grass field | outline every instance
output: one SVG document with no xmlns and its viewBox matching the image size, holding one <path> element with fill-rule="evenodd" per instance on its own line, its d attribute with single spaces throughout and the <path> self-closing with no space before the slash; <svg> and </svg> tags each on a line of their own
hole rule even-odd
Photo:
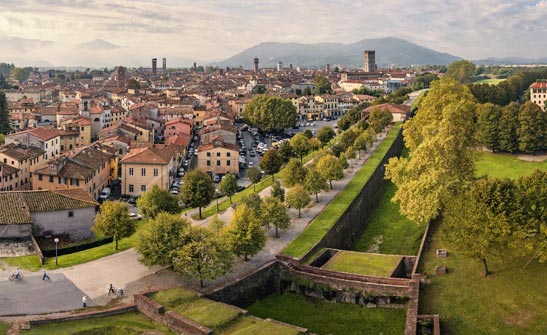
<svg viewBox="0 0 547 335">
<path fill-rule="evenodd" d="M 9 330 L 10 325 L 6 323 L 0 321 L 0 335 L 4 335 L 7 334 L 8 328 Z"/>
<path fill-rule="evenodd" d="M 376 252 L 386 254 L 411 255 L 416 255 L 418 251 L 421 240 L 425 227 L 424 225 L 418 225 L 400 214 L 399 209 L 399 203 L 393 203 L 391 200 L 394 195 L 397 187 L 391 182 L 386 182 L 386 186 L 379 196 L 378 204 L 373 211 L 368 224 L 361 237 L 352 250 L 364 252 Z"/>
<path fill-rule="evenodd" d="M 227 326 L 221 328 L 218 332 L 219 334 L 228 335 L 269 335 L 273 334 L 278 335 L 298 335 L 299 331 L 295 328 L 262 319 L 252 316 L 245 316 L 239 318 L 232 322 Z"/>
<path fill-rule="evenodd" d="M 501 82 L 505 81 L 507 79 L 482 79 L 484 80 L 479 80 L 472 83 L 475 84 L 485 84 L 496 85 L 500 83 Z"/>
<path fill-rule="evenodd" d="M 516 155 L 482 152 L 481 151 L 479 159 L 476 163 L 476 175 L 480 176 L 482 175 L 486 175 L 497 178 L 506 178 L 515 179 L 519 177 L 531 174 L 536 169 L 547 170 L 547 162 L 530 162 L 519 159 Z"/>
<path fill-rule="evenodd" d="M 215 328 L 223 325 L 238 317 L 239 313 L 237 309 L 224 304 L 218 303 L 209 299 L 199 297 L 196 293 L 180 288 L 175 288 L 168 290 L 155 293 L 150 297 L 164 306 L 169 310 L 174 311 L 195 321 L 206 327 Z"/>
<path fill-rule="evenodd" d="M 136 312 L 98 318 L 59 322 L 47 324 L 32 326 L 30 330 L 26 330 L 21 334 L 36 335 L 73 335 L 77 334 L 94 335 L 115 334 L 134 335 L 148 333 L 157 335 L 164 334 L 173 334 L 167 327 L 151 320 L 142 314 Z"/>
<path fill-rule="evenodd" d="M 340 251 L 323 266 L 322 268 L 329 270 L 346 272 L 350 273 L 381 277 L 389 277 L 401 260 L 401 256 L 395 255 L 386 255 L 365 253 L 348 251 Z"/>
<path fill-rule="evenodd" d="M 320 335 L 358 335 L 367 334 L 400 335 L 404 333 L 404 326 L 407 312 L 403 309 L 368 308 L 355 304 L 333 303 L 290 293 L 286 293 L 282 295 L 272 295 L 246 308 L 250 313 L 261 318 L 270 318 L 308 329 L 312 333 Z"/>
<path fill-rule="evenodd" d="M 382 160 L 396 138 L 399 132 L 401 125 L 397 123 L 390 131 L 388 135 L 354 177 L 345 187 L 332 201 L 306 228 L 301 234 L 282 251 L 283 254 L 293 257 L 300 258 L 304 256 L 330 229 L 346 210 L 353 200 L 361 190 Z"/>
</svg>

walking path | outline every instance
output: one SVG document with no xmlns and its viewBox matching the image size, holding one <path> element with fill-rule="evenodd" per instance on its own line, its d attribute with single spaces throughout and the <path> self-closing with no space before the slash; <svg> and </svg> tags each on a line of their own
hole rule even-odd
<svg viewBox="0 0 547 335">
<path fill-rule="evenodd" d="M 160 271 L 159 267 L 147 268 L 138 261 L 139 256 L 133 248 L 125 251 L 77 266 L 50 271 L 51 281 L 41 281 L 41 272 L 35 273 L 23 271 L 25 278 L 18 282 L 12 282 L 7 279 L 14 268 L 0 269 L 0 315 L 52 313 L 80 308 L 83 294 L 88 297 L 88 307 L 95 304 L 105 305 L 114 298 L 106 294 L 109 283 L 125 289 L 125 299 L 130 299 L 134 293 L 153 288 L 162 289 L 183 285 L 199 287 L 197 281 L 187 282 L 179 275 L 169 271 Z M 207 290 L 212 290 L 237 278 L 243 277 L 248 273 L 272 260 L 284 247 L 298 236 L 303 230 L 347 184 L 385 137 L 387 131 L 378 137 L 369 153 L 361 154 L 361 158 L 353 162 L 354 169 L 345 170 L 345 176 L 342 180 L 333 182 L 333 190 L 319 194 L 320 202 L 316 204 L 312 196 L 312 206 L 302 210 L 302 218 L 298 218 L 297 210 L 290 208 L 288 213 L 292 218 L 291 226 L 276 238 L 274 228 L 267 232 L 268 238 L 265 248 L 248 261 L 238 260 L 231 273 L 214 281 L 206 282 Z M 219 214 L 219 218 L 228 223 L 233 213 L 233 209 L 229 208 Z M 212 218 L 200 221 L 192 220 L 190 212 L 187 217 L 194 225 L 206 225 Z M 269 195 L 271 186 L 258 193 L 263 197 Z"/>
</svg>

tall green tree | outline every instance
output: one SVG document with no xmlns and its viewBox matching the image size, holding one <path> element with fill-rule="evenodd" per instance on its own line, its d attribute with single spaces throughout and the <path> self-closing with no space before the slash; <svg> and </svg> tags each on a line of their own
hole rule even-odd
<svg viewBox="0 0 547 335">
<path fill-rule="evenodd" d="M 374 143 L 375 137 L 376 139 L 376 134 L 372 128 L 368 128 L 362 132 L 355 140 L 352 146 L 356 149 L 358 154 L 358 158 L 360 158 L 360 154 L 361 150 L 366 152 Z"/>
<path fill-rule="evenodd" d="M 246 205 L 248 209 L 249 210 L 253 212 L 254 216 L 259 217 L 261 216 L 262 210 L 263 201 L 259 194 L 255 193 L 251 193 L 251 194 L 246 195 L 241 198 L 240 203 Z"/>
<path fill-rule="evenodd" d="M 162 189 L 158 185 L 153 185 L 151 189 L 143 193 L 141 197 L 137 201 L 137 205 L 139 212 L 147 218 L 155 218 L 158 213 L 162 212 L 166 212 L 170 213 L 175 214 L 180 212 L 180 207 L 178 203 L 178 199 L 167 191 Z"/>
<path fill-rule="evenodd" d="M 135 89 L 137 90 L 141 88 L 140 84 L 136 79 L 132 78 L 126 82 L 126 87 L 129 89 Z"/>
<path fill-rule="evenodd" d="M 300 133 L 300 134 L 295 135 L 290 141 L 291 146 L 295 154 L 299 157 L 301 162 L 303 161 L 303 157 L 310 151 L 310 147 L 309 138 L 308 138 L 304 135 Z"/>
<path fill-rule="evenodd" d="M 262 208 L 262 220 L 263 224 L 269 229 L 271 225 L 275 227 L 275 236 L 279 238 L 279 229 L 283 230 L 289 227 L 290 223 L 290 218 L 287 213 L 287 209 L 285 205 L 278 199 L 274 197 L 270 196 L 264 198 Z"/>
<path fill-rule="evenodd" d="M 478 116 L 478 122 L 479 138 L 482 143 L 488 148 L 495 152 L 500 149 L 500 143 L 499 139 L 500 131 L 500 125 L 499 125 L 502 114 L 502 111 L 500 106 L 489 103 L 479 105 L 477 110 Z"/>
<path fill-rule="evenodd" d="M 106 201 L 100 206 L 100 210 L 95 219 L 95 229 L 103 234 L 107 236 L 112 236 L 115 242 L 115 249 L 118 250 L 118 241 L 122 238 L 131 236 L 136 230 L 136 223 L 129 218 L 128 208 L 126 204 L 119 201 Z"/>
<path fill-rule="evenodd" d="M 283 159 L 276 150 L 268 150 L 263 156 L 260 162 L 260 167 L 264 172 L 265 174 L 269 174 L 272 178 L 273 183 L 275 174 L 279 172 L 283 163 Z"/>
<path fill-rule="evenodd" d="M 316 137 L 321 143 L 322 145 L 323 146 L 330 142 L 330 140 L 334 138 L 336 136 L 335 132 L 332 127 L 328 126 L 322 126 L 318 131 Z"/>
<path fill-rule="evenodd" d="M 190 278 L 198 278 L 200 282 L 200 288 L 204 287 L 204 279 L 212 280 L 224 275 L 231 270 L 234 258 L 233 254 L 226 243 L 212 232 L 207 229 L 200 227 L 191 227 L 189 230 L 189 241 L 180 248 L 174 252 L 173 262 L 174 270 Z"/>
<path fill-rule="evenodd" d="M 253 185 L 253 191 L 257 192 L 256 191 L 256 183 L 257 183 L 261 180 L 262 176 L 261 170 L 256 167 L 249 167 L 246 172 L 246 176 Z"/>
<path fill-rule="evenodd" d="M 11 129 L 9 117 L 9 112 L 7 100 L 5 93 L 1 92 L 0 92 L 0 134 L 9 134 L 12 129 Z"/>
<path fill-rule="evenodd" d="M 409 150 L 409 157 L 391 158 L 386 167 L 386 178 L 394 182 L 397 188 L 393 201 L 400 201 L 400 209 L 401 213 L 417 223 L 424 223 L 437 217 L 450 199 L 467 181 L 473 178 L 476 155 L 473 149 L 476 144 L 475 104 L 474 98 L 466 87 L 449 78 L 443 78 L 432 83 L 429 93 L 423 100 L 416 116 L 404 124 L 404 135 L 405 143 Z"/>
<path fill-rule="evenodd" d="M 273 132 L 282 130 L 285 128 L 289 128 L 295 125 L 297 120 L 298 115 L 295 107 L 290 101 L 290 100 L 275 96 L 263 95 L 257 95 L 244 107 L 243 116 L 247 123 L 258 127 L 261 131 L 268 132 Z"/>
<path fill-rule="evenodd" d="M 463 84 L 471 83 L 473 76 L 475 72 L 475 64 L 466 60 L 459 60 L 461 61 L 456 61 L 452 63 L 448 66 L 447 71 L 445 75 L 446 77 L 451 78 Z"/>
<path fill-rule="evenodd" d="M 232 196 L 236 193 L 238 188 L 237 181 L 235 175 L 231 174 L 232 173 L 228 173 L 223 176 L 223 177 L 219 184 L 218 188 L 221 193 L 229 198 L 230 204 L 232 204 Z"/>
<path fill-rule="evenodd" d="M 287 204 L 291 207 L 298 209 L 298 217 L 301 218 L 301 209 L 305 207 L 309 204 L 311 200 L 309 195 L 302 185 L 297 184 L 287 192 L 286 199 Z"/>
<path fill-rule="evenodd" d="M 520 110 L 520 106 L 517 102 L 513 102 L 508 105 L 502 107 L 502 111 L 499 122 L 499 131 L 498 136 L 499 146 L 500 150 L 513 153 L 518 150 L 518 137 L 517 133 L 518 123 L 518 115 Z"/>
<path fill-rule="evenodd" d="M 285 186 L 291 187 L 296 184 L 301 183 L 305 178 L 307 171 L 300 160 L 293 158 L 287 163 L 284 169 L 283 176 L 283 182 Z"/>
<path fill-rule="evenodd" d="M 202 218 L 202 207 L 206 206 L 213 200 L 215 193 L 215 189 L 212 178 L 206 173 L 198 169 L 196 169 L 187 173 L 184 179 L 184 183 L 181 188 L 181 198 L 184 203 L 193 208 L 198 207 L 199 209 L 199 217 Z"/>
<path fill-rule="evenodd" d="M 292 156 L 293 158 L 294 153 L 289 141 L 284 141 L 279 147 L 277 151 L 282 158 L 284 162 L 288 162 L 289 161 Z"/>
<path fill-rule="evenodd" d="M 544 142 L 545 126 L 545 119 L 544 112 L 542 112 L 541 108 L 531 101 L 527 101 L 522 107 L 518 116 L 518 125 L 517 132 L 518 136 L 519 150 L 528 153 L 533 153 L 540 150 L 543 146 Z"/>
<path fill-rule="evenodd" d="M 393 119 L 391 112 L 386 109 L 374 108 L 370 113 L 368 121 L 371 128 L 377 133 L 383 132 L 384 128 L 389 125 Z"/>
<path fill-rule="evenodd" d="M 183 245 L 189 241 L 188 236 L 188 231 L 190 228 L 190 224 L 186 219 L 174 214 L 170 214 L 166 212 L 160 212 L 154 219 L 150 219 L 139 231 L 135 247 L 137 251 L 141 256 L 140 261 L 147 266 L 157 265 L 164 266 L 173 265 L 174 252 L 180 249 Z"/>
<path fill-rule="evenodd" d="M 314 85 L 313 94 L 317 95 L 328 94 L 332 93 L 332 90 L 330 81 L 324 76 L 319 76 L 321 75 L 314 77 Z"/>
<path fill-rule="evenodd" d="M 325 155 L 318 160 L 316 167 L 323 175 L 329 183 L 331 189 L 333 188 L 332 183 L 333 180 L 341 180 L 344 176 L 343 169 L 338 160 L 334 156 L 330 155 Z"/>
<path fill-rule="evenodd" d="M 275 180 L 272 185 L 271 192 L 271 196 L 276 198 L 283 202 L 285 201 L 285 191 L 280 182 L 278 181 L 280 180 Z"/>
<path fill-rule="evenodd" d="M 265 246 L 266 240 L 266 236 L 264 232 L 261 228 L 260 218 L 255 215 L 254 211 L 250 210 L 245 204 L 240 204 L 235 210 L 230 221 L 229 225 L 224 232 L 224 235 L 233 253 L 238 256 L 243 256 L 245 261 L 247 261 L 249 256 L 252 256 L 258 253 Z"/>
<path fill-rule="evenodd" d="M 308 172 L 304 181 L 304 187 L 310 194 L 315 194 L 316 202 L 317 203 L 319 202 L 318 193 L 322 191 L 326 191 L 330 188 L 327 183 L 327 179 L 325 177 L 320 171 L 315 168 L 311 168 Z"/>
</svg>

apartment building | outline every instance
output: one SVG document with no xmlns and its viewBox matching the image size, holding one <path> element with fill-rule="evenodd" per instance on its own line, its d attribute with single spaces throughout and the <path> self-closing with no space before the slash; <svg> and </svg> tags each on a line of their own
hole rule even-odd
<svg viewBox="0 0 547 335">
<path fill-rule="evenodd" d="M 15 172 L 3 177 L 5 182 L 11 182 L 0 187 L 1 190 L 27 190 L 32 189 L 31 181 L 33 172 L 45 166 L 46 160 L 43 158 L 45 153 L 42 149 L 34 147 L 24 147 L 18 144 L 12 143 L 0 147 L 0 163 L 12 168 Z M 7 174 L 11 169 L 4 169 L 3 174 Z"/>
<path fill-rule="evenodd" d="M 235 175 L 239 175 L 239 153 L 237 145 L 226 143 L 221 137 L 217 137 L 212 140 L 210 144 L 203 144 L 198 147 L 198 168 L 213 175 L 231 173 Z"/>
<path fill-rule="evenodd" d="M 546 110 L 545 102 L 547 101 L 547 82 L 540 81 L 533 83 L 530 87 L 530 97 L 531 101 L 537 105 L 544 111 Z"/>
</svg>

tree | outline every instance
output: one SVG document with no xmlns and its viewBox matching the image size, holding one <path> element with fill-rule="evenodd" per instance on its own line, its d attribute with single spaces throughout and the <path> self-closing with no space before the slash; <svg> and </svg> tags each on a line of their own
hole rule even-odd
<svg viewBox="0 0 547 335">
<path fill-rule="evenodd" d="M 262 221 L 265 226 L 269 229 L 272 224 L 275 228 L 275 236 L 279 238 L 279 229 L 287 229 L 290 223 L 290 218 L 287 213 L 287 209 L 283 203 L 278 199 L 274 197 L 270 196 L 263 199 L 262 212 Z"/>
<path fill-rule="evenodd" d="M 523 106 L 518 116 L 518 126 L 517 131 L 519 147 L 519 150 L 528 153 L 533 153 L 541 149 L 544 143 L 543 137 L 545 130 L 545 117 L 540 107 L 528 100 Z"/>
<path fill-rule="evenodd" d="M 310 202 L 310 197 L 306 190 L 299 184 L 298 184 L 292 188 L 287 192 L 286 199 L 287 204 L 291 207 L 298 209 L 298 217 L 301 218 L 301 209 L 307 206 Z"/>
<path fill-rule="evenodd" d="M 279 147 L 277 151 L 282 158 L 284 162 L 288 162 L 289 161 L 292 156 L 293 158 L 294 153 L 289 141 L 284 141 Z"/>
<path fill-rule="evenodd" d="M 517 208 L 517 191 L 513 182 L 508 179 L 502 180 L 485 178 L 477 181 L 471 186 L 469 190 L 453 198 L 446 208 L 446 215 L 444 219 L 447 227 L 447 237 L 462 253 L 481 262 L 483 266 L 483 275 L 487 276 L 490 272 L 488 266 L 488 260 L 498 257 L 506 250 L 510 240 L 512 228 L 513 216 Z"/>
<path fill-rule="evenodd" d="M 181 200 L 187 205 L 193 208 L 198 207 L 199 209 L 199 218 L 202 219 L 202 208 L 210 203 L 214 197 L 215 193 L 215 189 L 212 178 L 206 173 L 198 169 L 189 171 L 184 178 L 184 183 L 181 188 Z"/>
<path fill-rule="evenodd" d="M 318 130 L 316 137 L 321 143 L 322 147 L 326 144 L 330 142 L 330 140 L 334 138 L 336 135 L 333 129 L 329 126 L 324 126 Z"/>
<path fill-rule="evenodd" d="M 253 185 L 253 191 L 257 192 L 256 191 L 256 183 L 257 183 L 261 180 L 262 176 L 261 170 L 256 167 L 251 167 L 247 169 L 246 176 L 250 181 Z"/>
<path fill-rule="evenodd" d="M 283 181 L 285 186 L 291 187 L 296 184 L 301 183 L 305 178 L 307 171 L 305 167 L 303 166 L 302 162 L 297 159 L 292 158 L 285 167 L 283 175 Z"/>
<path fill-rule="evenodd" d="M 347 169 L 349 166 L 345 151 L 339 154 L 338 160 L 340 167 L 341 165 L 342 170 L 345 169 Z"/>
<path fill-rule="evenodd" d="M 137 201 L 137 206 L 141 214 L 148 218 L 155 218 L 159 212 L 166 212 L 176 214 L 180 212 L 180 207 L 178 203 L 178 199 L 166 190 L 162 190 L 159 186 L 153 185 L 151 189 L 143 193 L 141 197 Z"/>
<path fill-rule="evenodd" d="M 477 109 L 478 117 L 478 128 L 480 141 L 488 148 L 495 152 L 500 149 L 499 140 L 499 124 L 502 113 L 500 106 L 489 103 L 480 105 Z"/>
<path fill-rule="evenodd" d="M 280 184 L 279 180 L 275 180 L 272 185 L 271 192 L 271 196 L 276 198 L 283 202 L 285 201 L 285 191 L 283 187 L 281 187 L 281 182 Z"/>
<path fill-rule="evenodd" d="M 230 204 L 232 204 L 232 196 L 236 193 L 238 188 L 237 181 L 235 175 L 231 174 L 232 173 L 228 173 L 223 176 L 223 177 L 218 186 L 219 191 L 225 196 L 229 197 Z"/>
<path fill-rule="evenodd" d="M 5 93 L 1 92 L 0 93 L 0 134 L 9 134 L 11 130 L 8 105 Z"/>
<path fill-rule="evenodd" d="M 331 83 L 329 82 L 328 78 L 319 75 L 314 78 L 314 86 L 313 94 L 317 95 L 328 94 L 332 93 Z"/>
<path fill-rule="evenodd" d="M 517 134 L 518 122 L 518 115 L 520 110 L 520 106 L 517 102 L 513 102 L 508 105 L 501 108 L 501 116 L 499 120 L 498 133 L 499 146 L 500 150 L 513 153 L 514 151 L 518 150 L 518 138 Z"/>
<path fill-rule="evenodd" d="M 319 202 L 318 193 L 322 191 L 325 191 L 329 189 L 325 176 L 319 171 L 315 168 L 311 168 L 308 172 L 304 181 L 304 188 L 312 194 L 315 194 L 317 204 Z"/>
<path fill-rule="evenodd" d="M 174 260 L 173 265 L 175 271 L 192 278 L 197 277 L 200 281 L 200 287 L 204 288 L 203 279 L 214 279 L 224 275 L 231 270 L 234 258 L 232 252 L 224 241 L 205 228 L 199 227 L 191 227 L 189 231 L 189 242 L 185 244 L 178 250 L 174 254 Z"/>
<path fill-rule="evenodd" d="M 240 204 L 235 210 L 233 214 L 229 225 L 225 230 L 224 235 L 233 253 L 239 256 L 244 256 L 244 260 L 248 261 L 248 256 L 252 256 L 259 252 L 265 246 L 266 240 L 266 236 L 263 230 L 261 229 L 260 218 L 255 215 L 254 211 L 250 210 L 245 204 Z"/>
<path fill-rule="evenodd" d="M 353 167 L 353 159 L 357 158 L 356 157 L 356 154 L 354 149 L 353 146 L 349 146 L 344 154 L 346 159 L 350 160 L 350 166 Z"/>
<path fill-rule="evenodd" d="M 100 206 L 100 210 L 95 219 L 95 227 L 98 231 L 107 236 L 112 236 L 115 242 L 115 249 L 118 250 L 118 241 L 122 238 L 132 235 L 136 229 L 136 225 L 135 221 L 130 219 L 127 205 L 119 201 L 106 201 Z"/>
<path fill-rule="evenodd" d="M 302 162 L 304 156 L 309 152 L 310 148 L 309 139 L 304 135 L 300 133 L 296 135 L 290 140 L 291 147 L 292 147 L 295 154 L 299 157 L 301 162 Z"/>
<path fill-rule="evenodd" d="M 288 99 L 284 99 L 276 96 L 262 95 L 257 95 L 246 105 L 243 113 L 243 117 L 246 121 L 248 123 L 258 127 L 261 131 L 268 132 L 273 132 L 282 130 L 285 128 L 289 128 L 295 125 L 297 120 L 298 115 L 295 107 Z"/>
<path fill-rule="evenodd" d="M 268 150 L 263 156 L 260 162 L 260 167 L 264 172 L 264 173 L 272 176 L 272 181 L 273 183 L 275 173 L 279 172 L 283 163 L 283 159 L 276 150 Z"/>
<path fill-rule="evenodd" d="M 457 81 L 462 84 L 471 83 L 473 76 L 475 72 L 475 65 L 467 60 L 456 61 L 451 63 L 448 67 L 445 76 L 453 79 Z"/>
<path fill-rule="evenodd" d="M 312 95 L 312 91 L 310 87 L 306 87 L 303 92 L 303 95 L 308 96 Z"/>
<path fill-rule="evenodd" d="M 139 231 L 135 248 L 141 255 L 140 261 L 147 266 L 157 265 L 166 266 L 173 264 L 173 252 L 181 248 L 188 240 L 188 231 L 190 227 L 190 223 L 185 219 L 178 215 L 161 212 L 154 219 L 150 219 Z"/>
<path fill-rule="evenodd" d="M 373 145 L 375 137 L 376 136 L 374 131 L 372 128 L 368 128 L 360 134 L 355 140 L 353 146 L 358 152 L 358 155 L 360 159 L 360 151 L 366 151 Z"/>
<path fill-rule="evenodd" d="M 267 88 L 263 85 L 259 85 L 255 86 L 253 90 L 255 94 L 263 94 L 267 92 Z"/>
<path fill-rule="evenodd" d="M 476 143 L 475 104 L 474 99 L 467 87 L 460 84 L 449 78 L 443 78 L 432 83 L 429 93 L 421 102 L 421 106 L 416 116 L 404 124 L 404 141 L 410 152 L 409 157 L 391 158 L 386 166 L 386 178 L 392 180 L 398 188 L 392 201 L 400 201 L 400 209 L 401 213 L 417 223 L 424 223 L 432 219 L 436 218 L 449 201 L 464 184 L 473 177 L 474 165 L 476 154 L 473 150 Z"/>
<path fill-rule="evenodd" d="M 416 77 L 412 85 L 412 90 L 415 91 L 427 88 L 429 88 L 431 82 L 437 80 L 438 80 L 438 76 L 434 74 L 426 72 Z"/>
<path fill-rule="evenodd" d="M 383 132 L 384 128 L 389 125 L 393 119 L 392 113 L 388 111 L 390 110 L 384 109 L 374 108 L 371 112 L 369 116 L 368 122 L 371 128 L 377 133 Z"/>
<path fill-rule="evenodd" d="M 260 217 L 261 215 L 261 211 L 263 202 L 261 196 L 255 193 L 251 193 L 241 198 L 240 203 L 246 205 L 249 210 L 253 211 L 253 212 L 256 217 Z"/>
<path fill-rule="evenodd" d="M 339 162 L 334 156 L 330 155 L 326 155 L 322 157 L 317 163 L 316 167 L 323 175 L 329 183 L 331 189 L 333 188 L 332 183 L 333 180 L 341 180 L 344 176 L 342 167 Z"/>
<path fill-rule="evenodd" d="M 129 89 L 133 89 L 137 90 L 141 88 L 140 84 L 136 79 L 132 78 L 127 81 L 126 86 Z"/>
<path fill-rule="evenodd" d="M 208 229 L 215 233 L 218 233 L 222 231 L 226 225 L 226 223 L 217 216 L 219 215 L 215 215 L 211 220 L 208 225 Z"/>
</svg>

